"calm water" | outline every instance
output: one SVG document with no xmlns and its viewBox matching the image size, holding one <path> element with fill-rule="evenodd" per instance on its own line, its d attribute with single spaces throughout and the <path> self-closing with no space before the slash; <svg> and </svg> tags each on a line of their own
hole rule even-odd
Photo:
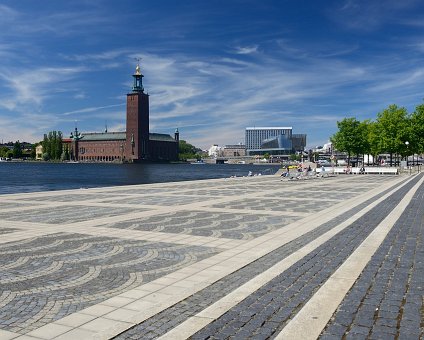
<svg viewBox="0 0 424 340">
<path fill-rule="evenodd" d="M 83 164 L 79 163 L 69 164 L 34 163 L 24 163 L 0 162 L 0 194 L 70 189 L 152 183 L 221 178 L 227 178 L 233 176 L 246 176 L 249 172 L 267 174 L 273 174 L 278 170 L 278 166 L 272 165 L 212 165 L 206 164 L 202 165 L 192 164 Z"/>
</svg>

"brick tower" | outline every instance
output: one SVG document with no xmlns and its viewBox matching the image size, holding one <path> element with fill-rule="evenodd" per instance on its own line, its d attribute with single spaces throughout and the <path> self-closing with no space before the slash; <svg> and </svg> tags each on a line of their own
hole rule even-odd
<svg viewBox="0 0 424 340">
<path fill-rule="evenodd" d="M 144 92 L 142 81 L 143 76 L 141 73 L 139 64 L 137 64 L 135 74 L 133 74 L 134 82 L 132 93 L 127 94 L 126 134 L 126 160 L 135 162 L 149 159 L 149 153 L 148 155 L 149 145 L 149 95 Z"/>
</svg>

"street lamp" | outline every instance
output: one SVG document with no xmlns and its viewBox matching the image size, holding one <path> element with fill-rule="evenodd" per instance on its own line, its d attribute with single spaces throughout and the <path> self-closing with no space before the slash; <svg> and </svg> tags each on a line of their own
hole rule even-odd
<svg viewBox="0 0 424 340">
<path fill-rule="evenodd" d="M 409 145 L 409 141 L 405 141 L 406 149 L 407 147 L 406 162 L 407 168 L 409 168 L 408 161 L 409 147 L 408 149 Z M 411 174 L 411 170 L 410 168 L 410 172 Z"/>
</svg>

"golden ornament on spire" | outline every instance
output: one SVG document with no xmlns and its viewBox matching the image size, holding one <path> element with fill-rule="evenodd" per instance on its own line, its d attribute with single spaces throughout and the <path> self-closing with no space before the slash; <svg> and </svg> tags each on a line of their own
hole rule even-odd
<svg viewBox="0 0 424 340">
<path fill-rule="evenodd" d="M 137 63 L 135 74 L 136 75 L 141 75 L 140 67 Z"/>
</svg>

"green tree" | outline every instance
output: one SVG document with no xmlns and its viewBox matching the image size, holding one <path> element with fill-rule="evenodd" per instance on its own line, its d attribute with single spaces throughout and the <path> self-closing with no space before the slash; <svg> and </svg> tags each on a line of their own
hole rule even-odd
<svg viewBox="0 0 424 340">
<path fill-rule="evenodd" d="M 14 144 L 12 152 L 14 158 L 18 158 L 22 157 L 22 147 L 20 142 L 18 141 L 17 140 Z"/>
<path fill-rule="evenodd" d="M 290 154 L 290 160 L 293 161 L 299 161 L 301 160 L 301 156 L 297 154 Z"/>
<path fill-rule="evenodd" d="M 405 108 L 394 105 L 390 105 L 388 108 L 377 114 L 376 127 L 376 132 L 377 136 L 380 140 L 380 151 L 390 153 L 390 167 L 393 163 L 393 154 L 405 154 L 407 150 L 405 143 L 408 139 L 410 130 L 408 127 L 409 123 L 407 110 Z"/>
<path fill-rule="evenodd" d="M 36 157 L 36 148 L 39 144 L 40 143 L 35 143 L 37 144 L 32 145 L 30 155 L 31 159 L 35 159 Z"/>
<path fill-rule="evenodd" d="M 378 154 L 382 153 L 381 147 L 381 143 L 380 138 L 378 134 L 378 131 L 376 122 L 370 122 L 368 123 L 367 134 L 368 144 L 369 148 L 367 152 L 373 156 L 374 162 L 378 158 Z"/>
<path fill-rule="evenodd" d="M 424 104 L 421 104 L 416 107 L 410 118 L 411 133 L 410 138 L 411 138 L 410 142 L 410 146 L 412 153 L 420 154 L 424 153 Z"/>
<path fill-rule="evenodd" d="M 4 146 L 0 148 L 0 157 L 2 157 L 7 158 L 8 156 L 9 151 L 10 151 L 8 147 Z"/>
<path fill-rule="evenodd" d="M 355 150 L 355 152 L 357 156 L 357 163 L 358 165 L 359 155 L 365 156 L 363 155 L 365 154 L 370 154 L 371 152 L 371 146 L 369 138 L 370 120 L 361 121 L 358 127 L 358 131 L 359 139 L 357 147 Z M 363 164 L 364 160 L 362 157 L 362 162 Z"/>
<path fill-rule="evenodd" d="M 365 150 L 364 146 L 366 142 L 362 139 L 367 138 L 365 131 L 364 125 L 360 125 L 362 123 L 355 118 L 344 118 L 342 121 L 338 121 L 337 124 L 338 130 L 330 139 L 333 144 L 334 148 L 342 152 L 346 152 L 348 156 L 348 164 L 350 164 L 350 159 L 353 154 L 359 155 L 361 153 Z"/>
<path fill-rule="evenodd" d="M 179 143 L 179 160 L 184 161 L 195 158 L 199 159 L 201 150 L 192 145 L 193 144 L 188 143 L 184 140 L 180 140 Z"/>
<path fill-rule="evenodd" d="M 46 158 L 52 160 L 60 160 L 62 156 L 63 150 L 63 137 L 62 132 L 58 131 L 50 131 L 49 133 L 44 135 L 44 138 L 42 143 L 43 147 L 43 158 L 45 159 Z M 44 155 L 45 153 L 46 155 L 45 157 Z"/>
</svg>

